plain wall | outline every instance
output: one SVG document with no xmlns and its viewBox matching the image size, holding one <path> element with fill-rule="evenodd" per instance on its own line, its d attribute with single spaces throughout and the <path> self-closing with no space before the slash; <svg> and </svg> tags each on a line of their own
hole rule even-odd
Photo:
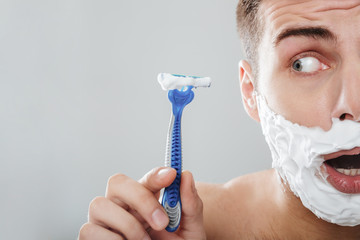
<svg viewBox="0 0 360 240">
<path fill-rule="evenodd" d="M 0 239 L 75 239 L 82 224 L 86 222 L 89 202 L 96 196 L 104 194 L 108 177 L 119 172 L 137 179 L 154 167 L 163 165 L 170 107 L 166 92 L 162 90 L 157 82 L 157 73 L 162 72 L 204 76 L 209 76 L 214 80 L 210 89 L 195 89 L 195 100 L 184 109 L 182 130 L 184 169 L 190 170 L 198 181 L 222 183 L 241 175 L 270 168 L 271 164 L 269 151 L 263 138 L 259 124 L 248 117 L 243 108 L 238 81 L 238 63 L 243 57 L 236 30 L 235 11 L 237 0 L 186 0 L 182 1 L 154 0 L 150 1 L 98 0 L 0 0 L 0 197 Z"/>
</svg>

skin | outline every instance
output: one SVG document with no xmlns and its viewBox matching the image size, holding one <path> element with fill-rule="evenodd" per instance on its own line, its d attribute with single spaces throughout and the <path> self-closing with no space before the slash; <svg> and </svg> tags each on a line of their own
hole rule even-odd
<svg viewBox="0 0 360 240">
<path fill-rule="evenodd" d="M 318 218 L 302 205 L 301 201 L 290 192 L 279 180 L 274 170 L 270 170 L 238 177 L 225 184 L 194 183 L 191 173 L 186 171 L 182 173 L 181 192 L 183 208 L 183 216 L 180 229 L 175 233 L 167 233 L 164 229 L 169 221 L 157 200 L 159 190 L 172 182 L 175 177 L 175 171 L 167 168 L 155 168 L 138 181 L 121 174 L 109 178 L 105 197 L 96 197 L 91 203 L 89 209 L 89 220 L 80 230 L 79 239 L 150 239 L 233 239 L 360 239 L 360 226 L 352 227 L 344 227 L 329 223 Z M 360 1 L 347 0 L 343 1 L 327 0 L 263 0 L 259 11 L 264 21 L 264 34 L 259 47 L 259 73 L 255 89 L 255 82 L 249 62 L 241 61 L 239 66 L 240 86 L 245 109 L 252 118 L 259 121 L 255 98 L 253 94 L 255 90 L 264 96 L 272 110 L 282 115 L 288 120 L 308 127 L 319 126 L 325 130 L 330 130 L 333 118 L 347 119 L 359 122 L 360 116 L 360 100 L 357 95 L 360 88 L 360 26 Z M 277 37 L 284 29 L 296 27 L 318 27 L 323 26 L 336 36 L 336 41 L 319 37 L 303 36 L 289 36 L 274 44 Z M 311 63 L 303 66 L 302 71 L 294 70 L 293 62 L 306 57 Z M 152 217 L 157 210 L 159 221 L 158 225 Z"/>
</svg>

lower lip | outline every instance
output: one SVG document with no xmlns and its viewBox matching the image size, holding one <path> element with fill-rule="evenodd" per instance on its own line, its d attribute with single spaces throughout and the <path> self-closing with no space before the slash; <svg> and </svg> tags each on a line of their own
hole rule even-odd
<svg viewBox="0 0 360 240">
<path fill-rule="evenodd" d="M 360 175 L 358 176 L 349 176 L 341 173 L 337 171 L 332 167 L 327 164 L 324 164 L 326 168 L 326 170 L 329 175 L 326 180 L 335 188 L 339 191 L 345 193 L 351 194 L 360 193 Z"/>
</svg>

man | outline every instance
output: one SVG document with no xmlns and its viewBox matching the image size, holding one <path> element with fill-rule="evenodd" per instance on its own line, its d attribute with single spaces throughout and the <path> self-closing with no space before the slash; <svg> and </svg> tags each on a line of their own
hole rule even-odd
<svg viewBox="0 0 360 240">
<path fill-rule="evenodd" d="M 158 201 L 159 190 L 172 182 L 175 177 L 175 171 L 167 168 L 157 168 L 148 173 L 138 182 L 120 174 L 112 176 L 109 180 L 105 197 L 96 197 L 89 206 L 89 221 L 80 230 L 79 239 L 299 239 L 360 239 L 359 200 L 360 180 L 356 156 L 360 153 L 357 137 L 347 140 L 348 135 L 357 134 L 360 115 L 360 30 L 360 0 L 241 0 L 238 7 L 238 24 L 248 61 L 240 61 L 240 84 L 244 106 L 250 116 L 261 123 L 272 153 L 274 169 L 240 177 L 222 185 L 199 183 L 195 184 L 191 173 L 186 171 L 182 173 L 181 193 L 183 212 L 181 226 L 176 233 L 165 232 L 168 219 Z M 248 159 L 240 159 L 245 163 Z"/>
</svg>

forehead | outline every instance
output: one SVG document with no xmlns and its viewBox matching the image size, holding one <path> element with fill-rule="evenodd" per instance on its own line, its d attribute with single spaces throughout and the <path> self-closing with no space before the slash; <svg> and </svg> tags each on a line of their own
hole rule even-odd
<svg viewBox="0 0 360 240">
<path fill-rule="evenodd" d="M 360 0 L 300 0 L 263 0 L 259 9 L 259 14 L 264 25 L 264 37 L 270 37 L 274 43 L 276 36 L 286 28 L 306 26 L 326 26 L 330 29 L 334 29 L 338 26 L 346 24 L 357 29 L 360 25 Z"/>
</svg>

